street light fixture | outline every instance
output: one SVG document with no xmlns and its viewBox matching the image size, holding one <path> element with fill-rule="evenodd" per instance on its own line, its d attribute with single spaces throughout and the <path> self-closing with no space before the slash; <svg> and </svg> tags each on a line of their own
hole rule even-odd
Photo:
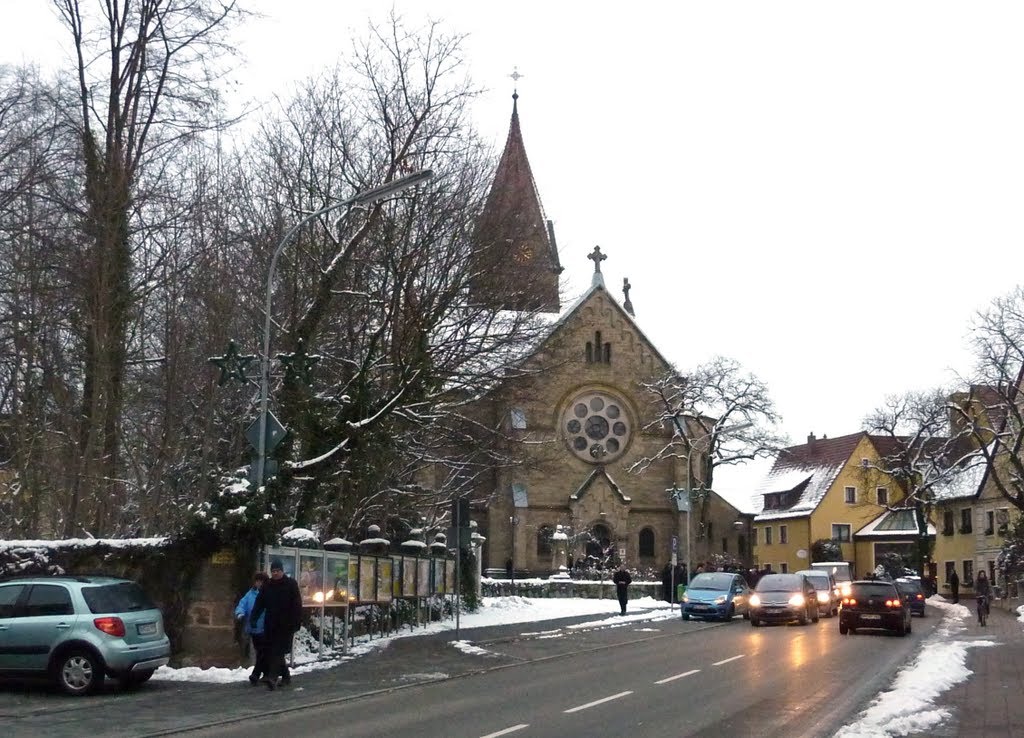
<svg viewBox="0 0 1024 738">
<path fill-rule="evenodd" d="M 255 481 L 255 486 L 260 487 L 265 483 L 268 419 L 272 297 L 273 281 L 279 256 L 302 226 L 319 217 L 343 208 L 368 205 L 427 181 L 433 177 L 433 173 L 430 169 L 419 171 L 409 175 L 361 192 L 346 200 L 326 207 L 309 214 L 296 223 L 283 237 L 276 247 L 271 260 L 267 278 L 265 306 L 265 321 L 262 354 L 260 358 L 260 370 L 259 427 Z M 336 223 L 345 217 L 346 212 Z"/>
</svg>

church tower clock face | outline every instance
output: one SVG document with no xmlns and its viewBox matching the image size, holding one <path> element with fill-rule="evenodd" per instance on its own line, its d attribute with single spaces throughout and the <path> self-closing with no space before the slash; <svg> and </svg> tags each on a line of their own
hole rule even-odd
<svg viewBox="0 0 1024 738">
<path fill-rule="evenodd" d="M 629 418 L 622 401 L 606 392 L 588 391 L 579 394 L 571 401 L 563 414 L 561 425 L 563 434 L 572 453 L 588 463 L 607 463 L 621 456 L 629 442 L 631 429 Z"/>
</svg>

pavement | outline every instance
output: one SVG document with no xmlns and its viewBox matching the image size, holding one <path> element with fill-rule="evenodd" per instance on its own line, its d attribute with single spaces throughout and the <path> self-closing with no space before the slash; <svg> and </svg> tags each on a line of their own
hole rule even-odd
<svg viewBox="0 0 1024 738">
<path fill-rule="evenodd" d="M 966 666 L 972 673 L 967 680 L 941 695 L 935 706 L 950 711 L 952 717 L 929 733 L 934 736 L 954 736 L 966 738 L 1018 738 L 1024 735 L 1024 623 L 1018 621 L 1017 607 L 1024 605 L 1024 601 L 1014 598 L 994 602 L 986 627 L 979 626 L 975 617 L 965 622 L 967 629 L 959 638 L 996 641 L 996 647 L 968 649 Z M 973 600 L 962 598 L 960 602 L 968 607 L 974 616 L 975 608 Z"/>
</svg>

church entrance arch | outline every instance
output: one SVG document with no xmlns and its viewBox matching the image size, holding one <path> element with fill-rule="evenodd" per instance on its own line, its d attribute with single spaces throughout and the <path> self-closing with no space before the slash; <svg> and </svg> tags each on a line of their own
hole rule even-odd
<svg viewBox="0 0 1024 738">
<path fill-rule="evenodd" d="M 614 552 L 612 545 L 611 533 L 608 527 L 602 523 L 597 523 L 591 527 L 586 545 L 586 554 L 588 558 L 593 558 L 599 564 L 608 561 Z"/>
</svg>

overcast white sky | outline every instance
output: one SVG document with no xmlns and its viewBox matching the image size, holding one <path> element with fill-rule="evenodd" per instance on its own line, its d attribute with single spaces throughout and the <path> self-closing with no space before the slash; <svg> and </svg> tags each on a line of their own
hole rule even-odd
<svg viewBox="0 0 1024 738">
<path fill-rule="evenodd" d="M 794 443 L 812 432 L 836 436 L 858 431 L 862 418 L 888 394 L 942 384 L 971 368 L 966 342 L 971 315 L 1017 284 L 1023 265 L 1021 205 L 1024 200 L 1024 2 L 875 2 L 537 2 L 400 1 L 394 5 L 411 22 L 429 15 L 468 35 L 465 57 L 472 80 L 488 90 L 475 109 L 480 130 L 499 150 L 507 132 L 514 65 L 525 76 L 518 82 L 523 136 L 548 217 L 554 220 L 571 298 L 588 285 L 593 264 L 584 257 L 597 244 L 610 256 L 602 267 L 615 294 L 628 276 L 639 323 L 664 354 L 684 370 L 717 354 L 734 357 L 768 383 Z M 250 23 L 238 40 L 248 62 L 237 73 L 244 89 L 255 98 L 288 91 L 289 84 L 334 63 L 372 18 L 383 19 L 392 3 L 360 0 L 251 0 L 246 5 L 268 16 Z M 63 38 L 44 0 L 0 0 L 0 62 L 58 59 Z M 750 480 L 741 475 L 718 482 L 740 487 Z"/>
</svg>

